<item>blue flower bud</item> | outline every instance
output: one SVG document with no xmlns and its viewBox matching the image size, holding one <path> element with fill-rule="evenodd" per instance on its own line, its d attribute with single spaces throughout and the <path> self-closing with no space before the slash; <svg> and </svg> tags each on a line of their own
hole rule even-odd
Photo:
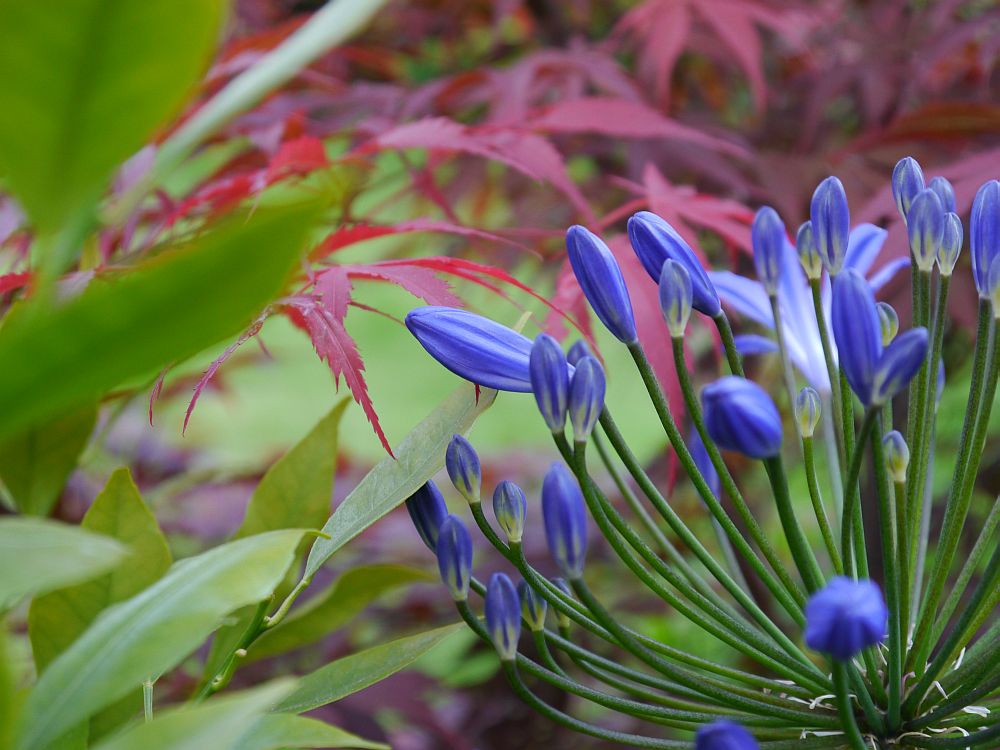
<svg viewBox="0 0 1000 750">
<path fill-rule="evenodd" d="M 760 386 L 742 377 L 726 376 L 705 387 L 701 395 L 706 431 L 720 448 L 739 452 L 753 458 L 763 459 L 779 455 L 782 439 L 782 431 L 780 415 L 772 399 Z"/>
<path fill-rule="evenodd" d="M 688 441 L 688 448 L 694 462 L 716 499 L 721 496 L 721 480 L 713 464 L 703 441 L 697 430 L 691 430 Z"/>
<path fill-rule="evenodd" d="M 877 585 L 867 579 L 857 581 L 838 575 L 823 588 L 813 594 L 807 603 L 805 611 L 806 622 L 805 641 L 809 647 L 817 651 L 830 654 L 835 660 L 847 661 L 868 647 L 882 642 L 887 634 L 888 612 L 882 593 Z"/>
<path fill-rule="evenodd" d="M 492 575 L 488 581 L 485 599 L 485 617 L 488 634 L 501 660 L 507 661 L 515 659 L 521 628 L 521 609 L 518 595 L 513 583 L 506 574 L 498 572 Z"/>
<path fill-rule="evenodd" d="M 939 268 L 942 275 L 947 276 L 951 275 L 958 260 L 963 244 L 963 226 L 960 218 L 954 211 L 946 214 L 941 244 L 937 258 Z"/>
<path fill-rule="evenodd" d="M 894 482 L 899 483 L 905 482 L 910 456 L 906 441 L 898 431 L 894 430 L 887 433 L 882 439 L 888 469 L 893 478 Z"/>
<path fill-rule="evenodd" d="M 817 248 L 811 221 L 806 221 L 799 227 L 796 237 L 796 248 L 802 268 L 809 280 L 819 280 L 823 270 L 823 262 Z"/>
<path fill-rule="evenodd" d="M 517 589 L 521 605 L 521 614 L 531 630 L 536 632 L 544 629 L 547 610 L 547 601 L 523 579 L 518 584 Z"/>
<path fill-rule="evenodd" d="M 433 552 L 435 551 L 440 526 L 448 513 L 444 500 L 434 481 L 428 481 L 406 501 L 407 510 L 418 533 L 425 545 Z"/>
<path fill-rule="evenodd" d="M 569 364 L 575 366 L 579 360 L 586 356 L 593 356 L 591 349 L 583 339 L 579 339 L 568 349 L 567 358 Z"/>
<path fill-rule="evenodd" d="M 907 218 L 907 228 L 910 248 L 919 269 L 928 272 L 932 269 L 941 245 L 944 229 L 944 220 L 945 214 L 939 198 L 933 190 L 924 189 L 913 198 Z"/>
<path fill-rule="evenodd" d="M 569 259 L 578 282 L 591 307 L 610 332 L 625 344 L 635 343 L 638 339 L 630 298 L 620 269 L 611 251 L 601 239 L 583 227 L 576 224 L 567 231 L 566 240 Z"/>
<path fill-rule="evenodd" d="M 503 480 L 498 485 L 493 494 L 493 506 L 495 517 L 511 543 L 519 543 L 522 539 L 527 509 L 527 500 L 524 492 L 519 486 L 508 480 Z"/>
<path fill-rule="evenodd" d="M 751 238 L 754 261 L 758 279 L 769 295 L 777 294 L 781 274 L 783 253 L 787 236 L 787 232 L 784 224 L 775 210 L 767 205 L 757 211 L 751 229 Z"/>
<path fill-rule="evenodd" d="M 604 408 L 606 387 L 605 375 L 602 366 L 596 358 L 588 356 L 579 360 L 571 381 L 569 397 L 569 414 L 572 425 L 575 442 L 584 442 L 588 439 Z"/>
<path fill-rule="evenodd" d="M 537 337 L 531 351 L 529 362 L 529 371 L 532 383 L 532 389 L 540 412 L 550 430 L 555 433 L 562 433 L 565 426 L 569 385 L 568 363 L 560 346 L 554 338 L 543 333 Z"/>
<path fill-rule="evenodd" d="M 821 399 L 817 391 L 811 387 L 807 386 L 800 391 L 795 400 L 794 409 L 796 420 L 800 434 L 804 438 L 809 438 L 813 436 L 821 415 Z"/>
<path fill-rule="evenodd" d="M 695 740 L 695 750 L 758 750 L 759 745 L 747 729 L 740 724 L 727 720 L 718 720 L 698 728 Z"/>
<path fill-rule="evenodd" d="M 581 578 L 583 570 L 587 543 L 587 525 L 584 498 L 576 479 L 562 463 L 554 463 L 544 477 L 542 489 L 542 506 L 545 531 L 550 554 L 564 576 L 571 580 Z"/>
<path fill-rule="evenodd" d="M 671 336 L 675 338 L 683 337 L 692 310 L 693 290 L 690 276 L 684 266 L 676 261 L 668 259 L 663 265 L 659 281 L 659 301 L 662 313 Z"/>
<path fill-rule="evenodd" d="M 928 183 L 928 188 L 934 191 L 939 196 L 944 212 L 956 212 L 956 200 L 953 187 L 949 180 L 942 176 L 936 176 Z"/>
<path fill-rule="evenodd" d="M 445 465 L 453 486 L 471 504 L 478 504 L 481 500 L 481 470 L 480 461 L 477 453 L 470 442 L 462 436 L 455 434 L 446 449 Z"/>
<path fill-rule="evenodd" d="M 659 283 L 663 264 L 668 259 L 673 259 L 684 266 L 690 277 L 693 293 L 693 308 L 713 318 L 721 312 L 721 303 L 715 288 L 694 252 L 685 240 L 662 218 L 648 211 L 635 213 L 628 221 L 627 230 L 631 245 L 646 271 L 655 282 Z"/>
<path fill-rule="evenodd" d="M 885 302 L 876 302 L 876 309 L 878 314 L 881 334 L 881 341 L 883 346 L 887 346 L 895 337 L 898 333 L 899 327 L 899 321 L 898 314 L 892 306 Z"/>
<path fill-rule="evenodd" d="M 902 390 L 916 374 L 927 356 L 929 338 L 926 328 L 914 328 L 900 335 L 885 349 L 880 358 L 873 382 L 870 403 L 874 405 L 881 405 L 886 403 Z"/>
<path fill-rule="evenodd" d="M 843 267 L 848 245 L 850 229 L 850 218 L 846 194 L 843 186 L 838 178 L 831 176 L 822 181 L 813 194 L 810 207 L 810 215 L 813 233 L 817 249 L 825 269 L 832 275 L 838 274 Z"/>
<path fill-rule="evenodd" d="M 882 354 L 881 329 L 873 293 L 867 281 L 855 270 L 847 269 L 833 280 L 831 322 L 841 366 L 851 387 L 863 404 L 867 406 L 870 402 L 872 386 L 879 360 Z"/>
<path fill-rule="evenodd" d="M 572 589 L 564 578 L 558 577 L 550 580 L 565 596 L 571 600 L 575 599 Z M 571 626 L 572 622 L 570 618 L 565 613 L 556 608 L 556 615 L 558 626 L 563 630 L 567 629 Z"/>
<path fill-rule="evenodd" d="M 893 196 L 898 210 L 902 218 L 906 220 L 913 200 L 916 196 L 925 186 L 924 175 L 918 162 L 911 157 L 904 157 L 896 165 L 893 171 L 891 182 Z"/>
<path fill-rule="evenodd" d="M 981 298 L 989 297 L 988 277 L 993 259 L 1000 255 L 1000 181 L 991 180 L 980 187 L 975 197 L 970 217 L 970 248 L 973 276 Z"/>
<path fill-rule="evenodd" d="M 465 601 L 468 597 L 472 565 L 472 541 L 467 529 L 457 516 L 448 515 L 441 524 L 438 535 L 436 551 L 440 575 L 455 601 Z"/>
<path fill-rule="evenodd" d="M 529 360 L 531 341 L 513 330 L 491 320 L 467 311 L 447 307 L 428 306 L 412 310 L 406 317 L 406 324 L 411 333 L 431 356 L 453 373 L 474 383 L 499 390 L 519 392 L 530 392 Z"/>
</svg>

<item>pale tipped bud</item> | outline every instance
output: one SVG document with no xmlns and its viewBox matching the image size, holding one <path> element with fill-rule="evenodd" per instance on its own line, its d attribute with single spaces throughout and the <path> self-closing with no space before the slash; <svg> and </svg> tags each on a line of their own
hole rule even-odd
<svg viewBox="0 0 1000 750">
<path fill-rule="evenodd" d="M 898 431 L 894 430 L 885 435 L 882 440 L 888 469 L 893 478 L 894 482 L 899 483 L 905 482 L 910 456 L 908 447 L 904 438 Z"/>
<path fill-rule="evenodd" d="M 677 338 L 683 337 L 692 310 L 693 290 L 689 273 L 681 263 L 668 258 L 662 266 L 659 283 L 659 300 L 662 314 L 672 337 Z"/>
<path fill-rule="evenodd" d="M 895 338 L 899 330 L 899 319 L 898 314 L 892 306 L 885 302 L 877 302 L 876 307 L 878 314 L 881 332 L 882 344 L 886 347 Z"/>
<path fill-rule="evenodd" d="M 821 415 L 821 400 L 817 390 L 807 386 L 800 391 L 795 400 L 794 406 L 796 421 L 802 438 L 812 438 Z"/>
<path fill-rule="evenodd" d="M 807 277 L 811 280 L 817 280 L 821 277 L 823 270 L 823 264 L 816 245 L 811 221 L 807 221 L 799 227 L 796 237 L 796 248 L 801 265 Z"/>
<path fill-rule="evenodd" d="M 955 268 L 963 246 L 964 232 L 961 219 L 955 212 L 946 213 L 943 236 L 937 257 L 938 265 L 942 276 L 950 276 Z"/>
</svg>

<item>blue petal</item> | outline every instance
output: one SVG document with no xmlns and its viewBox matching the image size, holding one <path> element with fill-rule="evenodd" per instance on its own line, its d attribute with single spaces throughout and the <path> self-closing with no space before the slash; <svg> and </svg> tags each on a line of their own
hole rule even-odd
<svg viewBox="0 0 1000 750">
<path fill-rule="evenodd" d="M 772 353 L 778 351 L 778 346 L 775 342 L 768 338 L 760 335 L 752 334 L 739 334 L 734 337 L 734 341 L 738 352 L 745 356 Z"/>
<path fill-rule="evenodd" d="M 709 277 L 724 302 L 739 313 L 757 322 L 770 328 L 774 328 L 774 322 L 767 294 L 763 286 L 758 282 L 751 280 L 728 271 L 711 271 Z"/>
<path fill-rule="evenodd" d="M 888 234 L 887 230 L 868 223 L 858 225 L 851 230 L 845 262 L 845 267 L 853 268 L 863 275 L 866 275 L 881 251 Z"/>
<path fill-rule="evenodd" d="M 911 265 L 910 259 L 905 257 L 893 260 L 888 263 L 877 272 L 869 278 L 869 284 L 873 291 L 877 292 L 891 280 L 902 269 Z"/>
<path fill-rule="evenodd" d="M 861 401 L 867 406 L 870 402 L 872 382 L 882 353 L 881 330 L 873 293 L 866 280 L 854 270 L 848 269 L 841 272 L 833 281 L 833 295 L 831 316 L 834 338 L 837 344 L 841 366 L 850 385 Z"/>
</svg>

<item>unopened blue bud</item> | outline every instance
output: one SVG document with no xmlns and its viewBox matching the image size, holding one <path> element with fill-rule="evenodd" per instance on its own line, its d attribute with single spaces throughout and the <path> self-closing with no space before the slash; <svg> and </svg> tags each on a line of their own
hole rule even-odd
<svg viewBox="0 0 1000 750">
<path fill-rule="evenodd" d="M 472 541 L 467 529 L 457 516 L 448 514 L 440 526 L 436 551 L 440 575 L 455 601 L 465 601 L 468 597 L 472 566 Z"/>
<path fill-rule="evenodd" d="M 817 391 L 811 387 L 807 386 L 800 391 L 795 400 L 794 407 L 795 415 L 800 434 L 804 438 L 810 438 L 814 435 L 815 429 L 818 424 L 822 412 L 821 399 Z"/>
<path fill-rule="evenodd" d="M 844 661 L 849 660 L 866 648 L 882 642 L 887 634 L 888 612 L 883 596 L 877 585 L 868 580 L 855 580 L 839 575 L 810 597 L 805 610 L 806 623 L 805 640 L 808 646 L 817 651 L 827 653 L 837 660 Z"/>
<path fill-rule="evenodd" d="M 882 353 L 881 330 L 873 293 L 867 281 L 855 269 L 847 269 L 833 280 L 831 323 L 842 369 L 852 389 L 865 406 L 870 403 L 873 380 Z"/>
<path fill-rule="evenodd" d="M 758 279 L 769 295 L 777 294 L 781 273 L 784 246 L 787 238 L 787 232 L 784 224 L 775 210 L 768 205 L 757 210 L 751 229 L 751 238 L 754 261 Z"/>
<path fill-rule="evenodd" d="M 817 249 L 825 269 L 832 275 L 838 274 L 843 267 L 848 245 L 850 229 L 850 218 L 846 194 L 843 185 L 837 177 L 831 176 L 822 181 L 813 194 L 810 207 L 810 215 L 813 233 Z"/>
<path fill-rule="evenodd" d="M 506 574 L 498 572 L 492 575 L 488 581 L 485 599 L 485 617 L 488 634 L 501 660 L 507 661 L 515 659 L 521 628 L 520 601 L 514 585 Z"/>
<path fill-rule="evenodd" d="M 569 259 L 578 282 L 590 305 L 599 318 L 613 335 L 625 344 L 635 343 L 638 339 L 630 298 L 620 269 L 611 251 L 601 239 L 582 226 L 576 225 L 567 230 L 566 241 Z"/>
<path fill-rule="evenodd" d="M 471 443 L 465 437 L 455 434 L 446 449 L 445 465 L 453 486 L 470 504 L 474 505 L 481 502 L 481 467 L 478 455 Z"/>
<path fill-rule="evenodd" d="M 717 498 L 721 496 L 721 481 L 718 473 L 713 464 L 703 441 L 697 430 L 692 430 L 688 440 L 688 448 L 695 465 L 704 478 L 706 483 L 713 494 Z"/>
<path fill-rule="evenodd" d="M 628 221 L 627 228 L 631 244 L 642 265 L 653 280 L 658 283 L 664 262 L 671 258 L 684 266 L 690 277 L 693 293 L 693 308 L 713 318 L 721 312 L 721 303 L 715 288 L 694 252 L 685 240 L 662 218 L 648 211 L 635 213 Z"/>
<path fill-rule="evenodd" d="M 425 545 L 434 553 L 440 527 L 448 512 L 443 498 L 434 481 L 428 481 L 406 501 L 407 510 L 418 533 Z"/>
<path fill-rule="evenodd" d="M 909 451 L 906 441 L 898 431 L 894 430 L 887 433 L 882 439 L 888 469 L 895 483 L 905 483 L 910 457 Z"/>
<path fill-rule="evenodd" d="M 893 171 L 891 182 L 893 196 L 898 210 L 902 218 L 906 220 L 913 200 L 919 192 L 925 188 L 924 175 L 918 162 L 911 157 L 904 157 L 896 165 Z"/>
<path fill-rule="evenodd" d="M 885 302 L 876 302 L 876 309 L 878 314 L 881 334 L 881 340 L 883 347 L 888 345 L 895 337 L 898 333 L 899 327 L 899 321 L 898 314 L 892 306 Z"/>
<path fill-rule="evenodd" d="M 817 280 L 821 278 L 823 267 L 823 262 L 817 247 L 811 221 L 806 221 L 799 227 L 796 237 L 796 248 L 801 265 L 808 279 Z"/>
<path fill-rule="evenodd" d="M 529 357 L 532 344 L 530 340 L 509 328 L 486 318 L 467 311 L 448 307 L 428 306 L 412 310 L 406 317 L 406 326 L 429 354 L 447 369 L 471 382 L 494 389 L 517 392 L 530 392 Z"/>
<path fill-rule="evenodd" d="M 991 180 L 980 187 L 975 197 L 970 217 L 970 250 L 973 274 L 980 297 L 985 298 L 989 297 L 988 277 L 993 259 L 1000 255 L 1000 181 Z"/>
<path fill-rule="evenodd" d="M 578 363 L 579 360 L 586 356 L 593 356 L 591 349 L 583 339 L 579 339 L 571 346 L 567 353 L 567 359 L 569 363 L 574 366 Z"/>
<path fill-rule="evenodd" d="M 527 510 L 527 499 L 522 489 L 512 481 L 504 480 L 498 484 L 493 494 L 493 506 L 495 517 L 511 543 L 521 543 Z"/>
<path fill-rule="evenodd" d="M 739 452 L 753 458 L 764 459 L 779 455 L 782 439 L 782 431 L 780 415 L 772 399 L 760 386 L 742 377 L 726 376 L 705 387 L 701 396 L 706 430 L 711 438 L 720 448 Z"/>
<path fill-rule="evenodd" d="M 518 584 L 517 589 L 521 605 L 521 614 L 531 630 L 537 632 L 544 629 L 547 610 L 547 601 L 523 579 Z"/>
<path fill-rule="evenodd" d="M 934 191 L 938 196 L 945 212 L 956 212 L 956 201 L 954 189 L 949 180 L 942 176 L 936 176 L 928 183 L 928 188 Z"/>
<path fill-rule="evenodd" d="M 923 189 L 912 201 L 907 219 L 907 228 L 910 248 L 917 265 L 920 270 L 929 272 L 932 268 L 941 246 L 945 222 L 945 214 L 939 198 L 933 190 Z"/>
<path fill-rule="evenodd" d="M 740 724 L 727 720 L 717 720 L 698 729 L 695 740 L 695 750 L 759 750 L 759 745 L 747 729 Z"/>
<path fill-rule="evenodd" d="M 564 576 L 572 580 L 580 578 L 583 572 L 587 542 L 585 502 L 577 480 L 562 463 L 554 463 L 544 477 L 542 491 L 542 506 L 545 531 L 550 554 Z"/>
<path fill-rule="evenodd" d="M 668 259 L 663 265 L 659 281 L 659 301 L 662 313 L 671 336 L 675 338 L 683 337 L 692 310 L 693 292 L 690 276 L 684 266 L 676 261 Z"/>
<path fill-rule="evenodd" d="M 569 412 L 575 442 L 585 442 L 592 432 L 603 411 L 605 399 L 606 383 L 604 371 L 600 363 L 596 358 L 588 356 L 579 360 L 571 381 L 569 397 Z"/>
<path fill-rule="evenodd" d="M 565 426 L 569 385 L 569 376 L 567 360 L 558 342 L 550 336 L 543 333 L 536 338 L 530 355 L 529 366 L 533 392 L 540 412 L 551 432 L 562 434 Z"/>
<path fill-rule="evenodd" d="M 902 390 L 916 374 L 924 362 L 927 355 L 929 339 L 927 329 L 923 328 L 914 328 L 898 336 L 882 353 L 874 378 L 870 403 L 874 405 L 881 405 L 886 403 Z"/>
<path fill-rule="evenodd" d="M 946 213 L 943 235 L 937 259 L 940 271 L 943 276 L 951 276 L 959 258 L 963 244 L 963 227 L 960 217 L 954 212 Z"/>
</svg>

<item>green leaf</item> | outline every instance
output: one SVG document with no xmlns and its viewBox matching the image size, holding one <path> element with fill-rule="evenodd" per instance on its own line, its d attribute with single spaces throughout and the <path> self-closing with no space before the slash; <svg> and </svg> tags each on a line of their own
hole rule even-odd
<svg viewBox="0 0 1000 750">
<path fill-rule="evenodd" d="M 160 578 L 171 565 L 171 554 L 154 516 L 146 506 L 126 467 L 114 472 L 87 512 L 81 524 L 82 528 L 117 539 L 129 547 L 129 554 L 109 573 L 76 586 L 60 590 L 34 600 L 29 611 L 29 630 L 36 667 L 40 673 L 81 634 L 107 606 L 128 599 Z"/>
<path fill-rule="evenodd" d="M 137 725 L 94 746 L 93 750 L 228 750 L 236 747 L 237 741 L 247 732 L 247 726 L 289 692 L 295 681 L 289 680 L 277 680 L 256 688 L 213 698 L 201 704 L 173 709 L 154 717 L 152 721 Z"/>
<path fill-rule="evenodd" d="M 136 152 L 184 103 L 203 74 L 217 42 L 225 5 L 221 0 L 62 0 L 55 10 L 50 3 L 0 0 L 0 113 L 0 170 L 32 219 L 39 225 L 50 229 L 98 196 L 117 164 Z"/>
<path fill-rule="evenodd" d="M 295 691 L 276 707 L 276 711 L 290 713 L 302 713 L 336 701 L 365 688 L 405 668 L 425 652 L 464 627 L 463 622 L 450 625 L 395 640 L 337 660 L 300 679 Z"/>
<path fill-rule="evenodd" d="M 28 697 L 17 733 L 19 750 L 39 750 L 67 729 L 135 689 L 143 680 L 163 674 L 200 645 L 230 611 L 267 599 L 283 576 L 305 531 L 286 529 L 232 542 L 174 564 L 165 576 L 139 594 L 102 612 L 94 624 L 48 667 Z"/>
<path fill-rule="evenodd" d="M 271 299 L 280 292 L 300 256 L 317 212 L 313 205 L 233 217 L 185 246 L 163 252 L 155 259 L 117 276 L 96 278 L 82 294 L 60 306 L 27 304 L 17 317 L 0 327 L 0 362 L 18 364 L 0 368 L 0 438 L 9 436 L 81 405 L 94 402 L 108 390 L 134 377 L 151 377 L 164 366 L 183 359 L 244 329 Z"/>
<path fill-rule="evenodd" d="M 336 750 L 342 748 L 358 748 L 362 750 L 391 750 L 389 745 L 367 740 L 344 730 L 315 719 L 288 714 L 270 714 L 261 717 L 235 746 L 235 750 L 279 750 L 283 748 L 324 748 L 330 750 Z"/>
<path fill-rule="evenodd" d="M 436 577 L 423 570 L 395 564 L 377 564 L 349 570 L 332 583 L 326 591 L 312 597 L 272 629 L 264 632 L 249 652 L 248 662 L 280 653 L 317 641 L 347 623 L 385 592 L 411 583 L 433 581 Z"/>
<path fill-rule="evenodd" d="M 96 407 L 89 406 L 81 410 L 62 415 L 53 421 L 25 432 L 0 444 L 0 477 L 13 499 L 17 508 L 24 514 L 46 516 L 50 513 L 92 432 L 96 417 Z"/>
<path fill-rule="evenodd" d="M 16 673 L 11 652 L 8 646 L 8 638 L 6 624 L 0 617 L 0 748 L 8 748 L 12 746 L 13 739 L 12 730 L 18 714 L 20 705 L 20 697 L 17 692 L 16 681 Z"/>
<path fill-rule="evenodd" d="M 352 539 L 407 499 L 443 466 L 446 447 L 454 434 L 466 432 L 474 422 L 495 400 L 497 392 L 482 387 L 477 404 L 473 387 L 461 386 L 408 434 L 396 451 L 396 458 L 387 457 L 377 464 L 359 483 L 338 507 L 322 529 L 330 538 L 318 538 L 314 543 L 307 560 L 304 578 L 309 581 L 332 555 Z"/>
<path fill-rule="evenodd" d="M 24 596 L 40 594 L 84 581 L 109 570 L 123 558 L 127 551 L 121 544 L 112 539 L 65 524 L 36 518 L 10 517 L 0 519 L 0 597 L 0 611 L 4 610 Z"/>
</svg>

